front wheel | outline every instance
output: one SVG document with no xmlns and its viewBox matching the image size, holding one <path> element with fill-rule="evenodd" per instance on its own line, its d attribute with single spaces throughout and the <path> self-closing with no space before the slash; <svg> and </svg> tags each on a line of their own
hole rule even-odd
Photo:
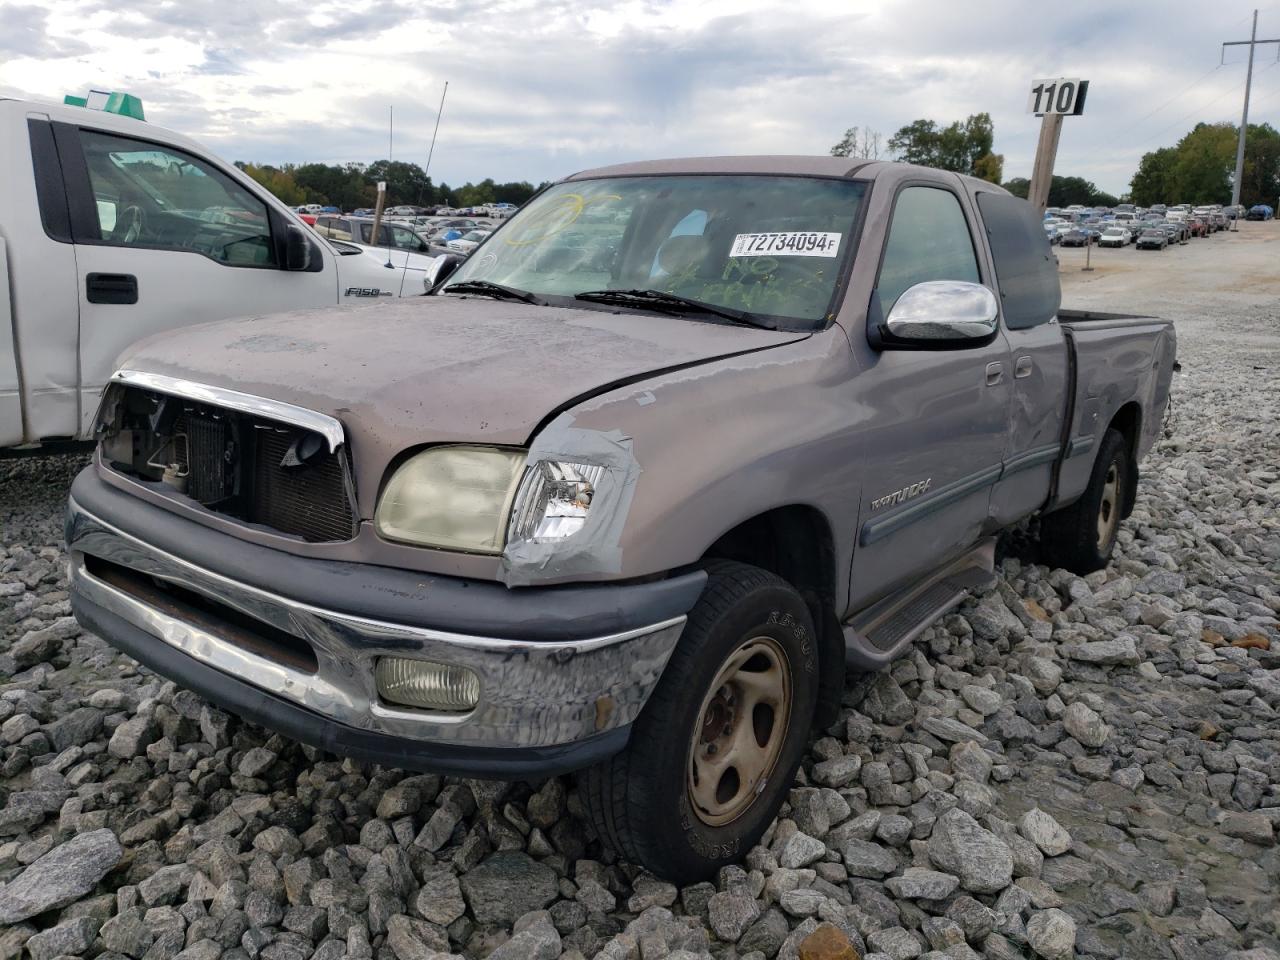
<svg viewBox="0 0 1280 960">
<path fill-rule="evenodd" d="M 1104 436 L 1085 492 L 1073 505 L 1042 516 L 1040 526 L 1040 541 L 1043 561 L 1051 566 L 1064 568 L 1081 575 L 1104 568 L 1110 560 L 1131 482 L 1131 472 L 1136 470 L 1124 436 L 1116 429 L 1108 429 Z"/>
<path fill-rule="evenodd" d="M 684 884 L 702 880 L 748 853 L 770 824 L 792 783 L 806 745 L 818 697 L 818 654 L 810 612 L 796 590 L 775 575 L 743 563 L 716 561 L 708 567 L 709 580 L 651 698 L 635 722 L 627 749 L 581 775 L 583 802 L 601 840 L 619 855 L 673 882 Z"/>
</svg>

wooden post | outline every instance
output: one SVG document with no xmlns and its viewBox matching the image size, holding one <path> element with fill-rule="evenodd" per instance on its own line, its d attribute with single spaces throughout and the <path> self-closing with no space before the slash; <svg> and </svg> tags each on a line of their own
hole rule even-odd
<svg viewBox="0 0 1280 960">
<path fill-rule="evenodd" d="M 386 197 L 386 181 L 379 181 L 377 185 L 377 193 L 374 220 L 369 245 L 374 247 L 378 246 L 378 236 L 383 216 Z M 386 266 L 391 267 L 389 252 Z"/>
<path fill-rule="evenodd" d="M 1028 201 L 1042 214 L 1047 206 L 1053 172 L 1061 131 L 1063 114 L 1048 112 L 1044 114 L 1030 184 L 1028 190 Z"/>
</svg>

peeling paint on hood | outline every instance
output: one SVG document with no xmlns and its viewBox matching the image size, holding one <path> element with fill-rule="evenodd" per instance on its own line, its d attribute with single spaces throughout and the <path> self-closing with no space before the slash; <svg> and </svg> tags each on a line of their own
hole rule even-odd
<svg viewBox="0 0 1280 960">
<path fill-rule="evenodd" d="M 651 313 L 627 313 L 530 305 L 473 297 L 437 296 L 224 321 L 179 329 L 141 341 L 122 357 L 117 366 L 181 377 L 287 402 L 334 416 L 344 424 L 355 464 L 363 509 L 390 459 L 407 448 L 428 443 L 465 442 L 522 445 L 547 414 L 608 384 L 662 370 L 802 340 L 808 333 L 760 330 Z"/>
</svg>

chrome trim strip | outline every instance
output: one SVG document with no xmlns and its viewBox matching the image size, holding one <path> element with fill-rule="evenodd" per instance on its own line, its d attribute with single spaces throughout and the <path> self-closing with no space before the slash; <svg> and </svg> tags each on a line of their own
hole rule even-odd
<svg viewBox="0 0 1280 960">
<path fill-rule="evenodd" d="M 334 453 L 344 443 L 345 435 L 341 422 L 327 415 L 288 403 L 167 375 L 122 369 L 111 378 L 111 382 L 137 387 L 234 410 L 300 427 L 324 436 L 329 446 L 329 452 Z"/>
<path fill-rule="evenodd" d="M 1069 442 L 1066 455 L 1068 459 L 1089 451 L 1093 448 L 1095 441 L 1094 435 L 1075 437 Z"/>
<path fill-rule="evenodd" d="M 947 485 L 893 513 L 867 522 L 862 527 L 859 544 L 866 546 L 888 536 L 899 529 L 925 517 L 984 486 L 999 480 L 1003 467 L 997 464 Z"/>
<path fill-rule="evenodd" d="M 566 743 L 633 722 L 655 686 L 684 626 L 683 616 L 622 633 L 560 642 L 535 642 L 465 635 L 348 615 L 298 602 L 218 575 L 143 542 L 88 513 L 72 500 L 69 508 L 75 516 L 70 567 L 72 589 L 163 642 L 219 670 L 347 725 L 414 739 L 481 743 L 497 746 L 540 746 Z M 86 553 L 142 574 L 175 584 L 307 641 L 315 653 L 319 669 L 312 675 L 239 647 L 223 637 L 175 617 L 90 574 L 84 563 Z M 383 654 L 457 664 L 475 671 L 481 680 L 481 701 L 467 713 L 432 712 L 399 707 L 380 701 L 373 678 L 374 661 Z"/>
<path fill-rule="evenodd" d="M 1027 451 L 1000 464 L 989 467 L 924 496 L 902 509 L 867 522 L 862 526 L 859 544 L 864 547 L 879 540 L 906 526 L 929 515 L 976 490 L 985 484 L 997 482 L 1013 474 L 1057 459 L 1060 448 L 1056 442 Z M 1093 437 L 1085 437 L 1080 453 L 1093 445 Z M 1074 445 L 1079 441 L 1073 441 L 1067 452 L 1068 457 L 1075 455 Z"/>
<path fill-rule="evenodd" d="M 1014 473 L 1047 463 L 1051 462 L 1057 458 L 1061 446 L 1056 442 L 1023 452 L 1023 453 L 1004 462 L 1001 479 Z"/>
</svg>

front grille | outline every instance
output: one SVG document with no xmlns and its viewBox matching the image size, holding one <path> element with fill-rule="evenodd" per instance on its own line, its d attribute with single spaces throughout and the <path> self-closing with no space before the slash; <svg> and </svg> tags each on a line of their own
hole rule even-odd
<svg viewBox="0 0 1280 960">
<path fill-rule="evenodd" d="M 129 386 L 118 408 L 118 421 L 105 431 L 102 448 L 104 460 L 110 467 L 146 480 L 162 483 L 215 512 L 311 542 L 349 541 L 355 534 L 353 491 L 345 448 L 330 453 L 326 441 L 310 431 L 264 418 Z"/>
<path fill-rule="evenodd" d="M 313 542 L 348 540 L 352 536 L 353 518 L 348 497 L 341 453 L 319 457 L 317 461 L 300 467 L 285 468 L 282 464 L 303 431 L 256 430 L 257 444 L 251 521 L 276 529 L 291 532 Z"/>
</svg>

